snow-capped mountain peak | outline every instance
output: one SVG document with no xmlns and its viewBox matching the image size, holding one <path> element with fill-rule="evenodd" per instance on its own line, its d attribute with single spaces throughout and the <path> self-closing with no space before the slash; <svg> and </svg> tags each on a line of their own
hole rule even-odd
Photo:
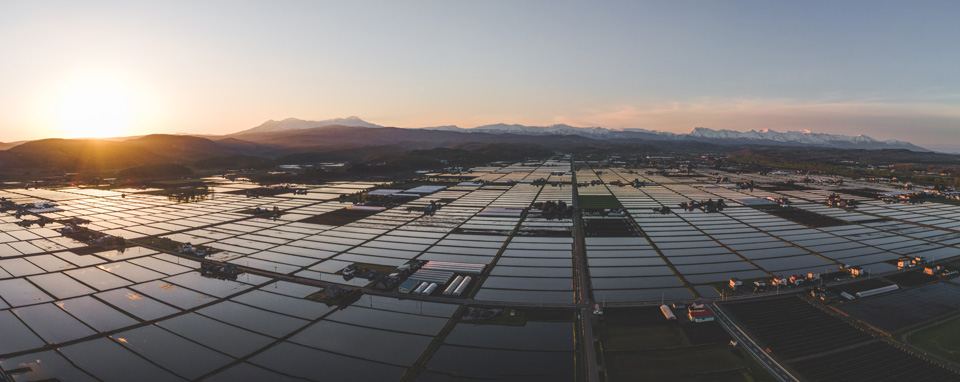
<svg viewBox="0 0 960 382">
<path fill-rule="evenodd" d="M 467 129 L 456 127 L 442 127 L 429 129 L 468 132 L 478 132 L 498 134 L 543 135 L 577 135 L 595 139 L 629 139 L 672 140 L 687 139 L 719 144 L 764 144 L 801 145 L 832 147 L 877 149 L 888 148 L 897 148 L 918 151 L 929 151 L 908 142 L 894 140 L 880 141 L 865 135 L 850 136 L 816 133 L 808 129 L 782 132 L 767 128 L 742 132 L 722 129 L 718 130 L 702 127 L 696 127 L 686 134 L 680 134 L 642 129 L 630 129 L 616 130 L 599 127 L 576 127 L 564 124 L 545 126 L 529 126 L 499 123 Z"/>
<path fill-rule="evenodd" d="M 338 118 L 320 121 L 303 120 L 295 118 L 287 118 L 280 121 L 269 120 L 258 126 L 247 130 L 242 131 L 236 134 L 298 130 L 329 126 L 349 126 L 373 128 L 381 128 L 382 126 L 367 122 L 356 116 L 350 116 L 345 118 Z"/>
<path fill-rule="evenodd" d="M 777 132 L 771 129 L 753 130 L 742 132 L 727 130 L 713 130 L 708 128 L 698 127 L 686 135 L 691 138 L 739 140 L 757 140 L 827 146 L 854 144 L 880 144 L 892 146 L 903 146 L 910 143 L 899 141 L 880 141 L 865 135 L 850 136 L 816 133 L 806 129 L 798 131 Z"/>
</svg>

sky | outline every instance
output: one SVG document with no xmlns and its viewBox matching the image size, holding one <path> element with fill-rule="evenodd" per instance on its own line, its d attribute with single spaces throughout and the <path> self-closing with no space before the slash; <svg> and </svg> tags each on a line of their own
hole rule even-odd
<svg viewBox="0 0 960 382">
<path fill-rule="evenodd" d="M 453 125 L 468 127 L 497 123 L 537 125 L 563 124 L 685 132 L 697 127 L 745 131 L 753 129 L 798 130 L 905 140 L 936 150 L 960 152 L 960 2 L 956 1 L 521 1 L 230 1 L 0 1 L 0 142 L 53 137 L 77 137 L 166 133 L 226 134 L 256 126 L 269 119 L 294 118 L 320 120 L 355 115 L 379 125 L 406 127 Z"/>
</svg>

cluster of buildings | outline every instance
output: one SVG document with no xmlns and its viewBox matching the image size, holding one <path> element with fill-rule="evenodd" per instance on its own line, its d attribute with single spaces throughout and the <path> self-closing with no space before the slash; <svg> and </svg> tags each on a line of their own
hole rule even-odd
<svg viewBox="0 0 960 382">
<path fill-rule="evenodd" d="M 727 207 L 723 199 L 719 199 L 715 201 L 711 199 L 710 200 L 697 202 L 692 201 L 679 203 L 678 205 L 681 209 L 689 211 L 694 211 L 695 209 L 699 209 L 706 213 L 710 213 L 722 211 L 726 207 Z"/>
<path fill-rule="evenodd" d="M 897 265 L 899 269 L 904 269 L 922 266 L 927 263 L 926 259 L 922 256 L 916 256 L 912 257 L 904 257 L 897 260 Z"/>
<path fill-rule="evenodd" d="M 844 182 L 843 178 L 823 179 L 814 179 L 809 177 L 805 177 L 800 181 L 806 184 L 813 183 L 819 185 L 838 185 L 842 186 Z"/>
<path fill-rule="evenodd" d="M 785 208 L 790 207 L 789 199 L 786 197 L 767 197 L 766 199 L 777 204 L 778 205 Z"/>
<path fill-rule="evenodd" d="M 700 323 L 705 322 L 714 321 L 715 317 L 713 312 L 707 308 L 705 304 L 699 303 L 694 303 L 686 307 L 680 303 L 675 303 L 672 308 L 668 305 L 664 304 L 659 307 L 666 320 L 671 321 L 678 320 L 672 309 L 685 309 L 687 318 L 692 322 Z"/>
<path fill-rule="evenodd" d="M 207 248 L 200 246 L 194 246 L 189 242 L 187 243 L 183 243 L 179 249 L 179 253 L 191 255 L 199 257 L 205 257 L 209 254 Z"/>
<path fill-rule="evenodd" d="M 822 301 L 828 303 L 837 301 L 840 298 L 838 294 L 822 286 L 817 286 L 809 292 L 813 298 L 814 298 Z"/>
<path fill-rule="evenodd" d="M 687 315 L 689 320 L 697 323 L 713 321 L 715 320 L 714 313 L 710 310 L 708 310 L 704 304 L 695 303 L 690 305 L 687 309 Z"/>
<path fill-rule="evenodd" d="M 924 257 L 920 256 L 915 256 L 913 257 L 905 257 L 897 260 L 897 265 L 899 269 L 917 268 L 922 267 L 924 274 L 937 277 L 941 277 L 955 275 L 959 271 L 950 269 L 942 265 L 936 265 L 928 263 Z"/>
<path fill-rule="evenodd" d="M 923 268 L 925 274 L 937 277 L 942 277 L 951 276 L 957 274 L 958 272 L 957 270 L 949 269 L 941 265 L 930 265 Z"/>
<path fill-rule="evenodd" d="M 672 211 L 668 206 L 663 206 L 659 207 L 652 208 L 653 213 L 658 213 L 662 215 L 667 215 L 673 212 Z"/>
<path fill-rule="evenodd" d="M 840 269 L 848 274 L 852 277 L 858 277 L 863 275 L 869 271 L 865 269 L 861 266 L 851 266 L 845 263 Z"/>
<path fill-rule="evenodd" d="M 200 273 L 202 276 L 224 280 L 236 280 L 238 275 L 242 273 L 239 269 L 236 264 L 229 263 L 223 264 L 208 262 L 201 263 Z"/>
<path fill-rule="evenodd" d="M 816 272 L 810 272 L 805 275 L 796 274 L 789 277 L 789 283 L 794 286 L 799 286 L 807 282 L 815 282 L 821 279 L 820 273 Z"/>
<path fill-rule="evenodd" d="M 74 218 L 64 222 L 64 226 L 55 230 L 63 236 L 83 243 L 89 246 L 107 245 L 112 243 L 121 244 L 124 242 L 122 238 L 95 231 L 80 225 L 90 223 L 88 220 Z M 42 223 L 48 218 L 42 217 L 38 222 Z M 43 228 L 43 223 L 39 225 Z"/>
<path fill-rule="evenodd" d="M 30 203 L 18 204 L 4 197 L 5 198 L 0 198 L 0 212 L 5 212 L 9 210 L 15 210 L 15 218 L 20 219 L 25 214 L 37 214 L 57 212 L 61 212 L 63 209 L 58 208 L 56 203 L 43 201 Z"/>
<path fill-rule="evenodd" d="M 858 202 L 854 199 L 845 199 L 841 198 L 838 194 L 834 193 L 827 197 L 827 204 L 832 207 L 835 207 L 847 209 L 852 209 L 857 207 Z"/>
<path fill-rule="evenodd" d="M 463 294 L 474 279 L 482 273 L 486 265 L 480 264 L 434 261 L 418 261 L 414 260 L 398 267 L 397 271 L 382 279 L 374 286 L 379 289 L 390 290 L 396 287 L 399 293 L 408 294 L 431 295 L 438 291 L 444 296 L 459 296 Z"/>
<path fill-rule="evenodd" d="M 412 260 L 398 267 L 388 275 L 377 269 L 372 265 L 366 265 L 359 263 L 351 264 L 342 269 L 341 273 L 344 279 L 348 281 L 355 278 L 364 279 L 374 282 L 374 288 L 384 290 L 389 290 L 396 287 L 406 276 L 415 271 L 423 264 L 420 261 Z"/>
<path fill-rule="evenodd" d="M 919 204 L 924 203 L 926 199 L 935 199 L 960 200 L 960 191 L 955 191 L 944 189 L 927 190 L 914 192 L 904 191 L 889 191 L 878 194 L 879 199 L 886 203 L 900 203 Z"/>
<path fill-rule="evenodd" d="M 781 275 L 775 276 L 768 281 L 762 280 L 757 280 L 753 281 L 753 292 L 765 292 L 768 287 L 776 287 L 799 286 L 805 283 L 814 282 L 820 280 L 820 274 L 816 272 L 811 272 L 804 275 L 796 274 L 789 277 L 785 277 Z M 743 289 L 743 281 L 738 278 L 731 278 L 728 285 L 730 289 L 735 291 Z"/>
<path fill-rule="evenodd" d="M 580 187 L 603 185 L 607 184 L 604 181 L 600 180 L 592 180 L 588 182 L 579 182 L 577 185 Z"/>
<path fill-rule="evenodd" d="M 940 189 L 942 190 L 938 190 L 926 191 L 925 193 L 930 196 L 936 198 L 946 199 L 953 200 L 960 200 L 960 191 L 956 191 L 944 189 Z"/>
<path fill-rule="evenodd" d="M 648 184 L 644 181 L 641 181 L 635 178 L 634 180 L 628 183 L 618 180 L 610 181 L 608 184 L 612 186 L 623 187 L 629 185 L 635 188 L 639 188 L 644 187 Z"/>
</svg>

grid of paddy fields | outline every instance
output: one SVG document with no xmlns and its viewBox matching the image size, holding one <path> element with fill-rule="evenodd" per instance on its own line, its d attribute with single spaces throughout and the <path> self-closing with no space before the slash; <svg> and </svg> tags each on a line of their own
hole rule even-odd
<svg viewBox="0 0 960 382">
<path fill-rule="evenodd" d="M 708 177 L 678 178 L 630 173 L 622 169 L 603 169 L 599 175 L 592 171 L 581 171 L 577 180 L 630 181 L 639 178 L 648 184 L 640 188 L 603 185 L 580 187 L 580 194 L 612 195 L 630 214 L 622 219 L 641 233 L 629 232 L 621 237 L 586 238 L 594 298 L 598 300 L 628 301 L 718 296 L 716 285 L 734 277 L 742 279 L 832 271 L 843 265 L 860 266 L 875 274 L 898 269 L 893 260 L 906 256 L 923 256 L 928 259 L 945 258 L 960 254 L 956 246 L 960 241 L 960 206 L 936 203 L 914 204 L 885 204 L 875 199 L 844 193 L 844 189 L 857 190 L 879 186 L 849 181 L 842 186 L 783 191 L 741 190 L 736 187 L 711 184 Z M 828 221 L 808 224 L 802 219 L 788 220 L 755 208 L 740 205 L 733 201 L 766 198 L 788 197 L 793 208 L 814 213 Z M 706 214 L 700 210 L 688 211 L 676 207 L 680 202 L 724 199 L 729 207 L 720 212 Z M 856 211 L 828 207 L 824 202 L 832 192 L 862 202 Z M 761 185 L 774 185 L 801 177 L 779 176 L 762 176 L 750 174 L 735 181 L 752 181 Z M 671 206 L 674 213 L 663 215 L 652 210 L 663 205 Z"/>
<path fill-rule="evenodd" d="M 256 199 L 243 196 L 250 184 L 217 181 L 212 197 L 185 204 L 137 190 L 21 189 L 0 191 L 1 196 L 18 203 L 52 201 L 62 211 L 43 214 L 54 219 L 84 218 L 90 229 L 131 240 L 158 237 L 215 248 L 210 260 L 232 263 L 249 270 L 232 281 L 201 277 L 197 260 L 139 246 L 91 253 L 49 227 L 21 227 L 12 213 L 0 215 L 0 317 L 4 338 L 0 343 L 0 368 L 17 380 L 127 380 L 131 374 L 143 380 L 357 380 L 384 379 L 449 380 L 454 377 L 572 380 L 576 363 L 573 314 L 529 314 L 523 326 L 477 324 L 463 319 L 467 304 L 531 308 L 576 308 L 573 219 L 548 219 L 532 210 L 512 217 L 484 213 L 485 208 L 521 208 L 548 201 L 574 202 L 568 162 L 549 161 L 474 169 L 473 177 L 486 183 L 454 185 L 393 208 L 340 225 L 316 224 L 311 218 L 345 208 L 337 197 L 373 188 L 371 183 L 345 182 L 309 187 L 307 195 L 284 194 Z M 577 181 L 605 183 L 578 187 L 580 199 L 622 206 L 627 214 L 602 216 L 584 209 L 586 261 L 593 300 L 615 304 L 644 303 L 718 296 L 716 285 L 736 276 L 743 279 L 835 269 L 841 264 L 860 265 L 877 274 L 897 268 L 888 262 L 909 255 L 943 258 L 958 255 L 960 207 L 945 204 L 889 205 L 864 198 L 859 210 L 830 209 L 821 201 L 835 190 L 877 187 L 850 181 L 841 187 L 750 191 L 715 185 L 705 177 L 665 177 L 616 168 L 578 170 Z M 367 287 L 368 279 L 344 277 L 339 271 L 354 263 L 396 267 L 412 259 L 485 264 L 484 272 L 461 298 L 414 297 L 394 292 L 366 293 L 347 308 L 308 299 L 331 283 L 354 288 Z M 662 216 L 651 209 L 690 200 L 759 198 L 789 196 L 794 207 L 832 218 L 830 226 L 809 226 L 732 202 L 720 213 L 680 211 Z M 786 176 L 730 175 L 731 179 L 767 184 L 781 183 Z M 247 213 L 251 208 L 283 209 L 279 219 L 260 218 Z M 437 200 L 444 201 L 437 213 L 425 215 L 421 208 Z M 617 187 L 609 182 L 643 180 L 644 187 Z M 560 184 L 530 184 L 539 178 Z"/>
</svg>

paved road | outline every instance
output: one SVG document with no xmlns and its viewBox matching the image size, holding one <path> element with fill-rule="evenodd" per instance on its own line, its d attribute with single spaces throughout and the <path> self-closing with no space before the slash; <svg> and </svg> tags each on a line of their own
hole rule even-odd
<svg viewBox="0 0 960 382">
<path fill-rule="evenodd" d="M 785 382 L 793 382 L 798 380 L 763 349 L 745 334 L 742 329 L 723 312 L 718 306 L 711 302 L 709 305 L 713 311 L 716 319 L 733 338 L 737 341 L 738 345 L 745 349 L 772 375 L 780 381 Z"/>
<path fill-rule="evenodd" d="M 586 376 L 585 380 L 591 382 L 599 381 L 599 377 L 596 362 L 597 361 L 594 344 L 595 340 L 593 333 L 593 323 L 595 319 L 593 312 L 594 301 L 591 296 L 589 282 L 589 272 L 586 259 L 586 251 L 584 243 L 583 227 L 579 205 L 575 162 L 571 157 L 573 224 L 573 242 L 574 270 L 577 284 L 575 296 L 580 309 L 578 318 L 580 345 Z"/>
</svg>

